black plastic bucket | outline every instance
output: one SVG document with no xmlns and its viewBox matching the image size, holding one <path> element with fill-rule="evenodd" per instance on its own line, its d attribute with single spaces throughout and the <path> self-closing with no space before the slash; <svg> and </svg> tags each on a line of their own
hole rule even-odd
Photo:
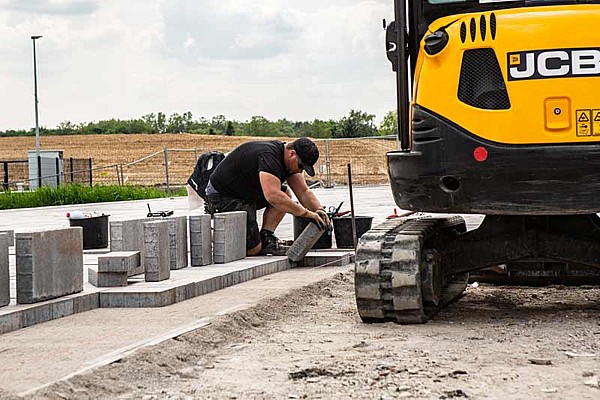
<svg viewBox="0 0 600 400">
<path fill-rule="evenodd" d="M 83 250 L 104 248 L 108 247 L 108 219 L 109 215 L 103 215 L 99 216 L 74 219 L 69 218 L 70 227 L 76 227 L 78 226 L 83 228 Z"/>
<path fill-rule="evenodd" d="M 332 234 L 331 230 L 326 230 L 322 235 L 312 247 L 314 249 L 330 249 L 332 246 Z M 303 218 L 294 215 L 293 222 L 294 236 L 294 240 L 296 240 L 308 225 L 309 221 Z"/>
<path fill-rule="evenodd" d="M 354 244 L 352 232 L 352 218 L 348 215 L 343 217 L 336 217 L 332 218 L 337 248 L 354 248 Z M 371 229 L 373 217 L 365 216 L 355 216 L 356 224 L 357 238 L 359 238 L 366 232 Z"/>
</svg>

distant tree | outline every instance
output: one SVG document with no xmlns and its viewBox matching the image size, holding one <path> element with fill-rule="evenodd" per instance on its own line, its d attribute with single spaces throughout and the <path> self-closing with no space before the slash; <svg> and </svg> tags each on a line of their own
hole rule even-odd
<svg viewBox="0 0 600 400">
<path fill-rule="evenodd" d="M 226 133 L 227 123 L 226 119 L 224 115 L 215 115 L 217 116 L 213 116 L 210 122 L 210 126 L 216 133 L 220 134 L 224 134 Z"/>
<path fill-rule="evenodd" d="M 382 135 L 397 135 L 397 127 L 398 117 L 397 110 L 394 110 L 387 113 L 384 117 L 379 129 L 379 133 Z"/>
<path fill-rule="evenodd" d="M 56 134 L 63 135 L 67 135 L 72 134 L 77 132 L 77 126 L 73 124 L 69 121 L 64 121 L 60 123 L 56 129 Z"/>
<path fill-rule="evenodd" d="M 163 112 L 159 112 L 157 113 L 156 122 L 156 126 L 155 126 L 158 133 L 165 133 L 166 131 L 167 126 L 166 121 L 166 116 Z"/>
<path fill-rule="evenodd" d="M 235 130 L 231 121 L 227 121 L 227 125 L 226 127 L 225 134 L 228 136 L 233 136 L 235 132 Z"/>
<path fill-rule="evenodd" d="M 349 115 L 341 119 L 339 126 L 339 130 L 336 130 L 336 137 L 364 137 L 376 135 L 377 130 L 374 124 L 375 115 L 369 114 L 365 112 L 356 110 L 350 110 Z"/>
<path fill-rule="evenodd" d="M 277 126 L 262 116 L 253 116 L 250 121 L 246 125 L 244 134 L 250 136 L 278 136 L 278 131 Z"/>
<path fill-rule="evenodd" d="M 276 135 L 281 136 L 291 137 L 295 136 L 295 123 L 292 122 L 284 118 L 285 119 L 279 119 L 277 122 L 273 123 L 276 133 Z"/>
</svg>

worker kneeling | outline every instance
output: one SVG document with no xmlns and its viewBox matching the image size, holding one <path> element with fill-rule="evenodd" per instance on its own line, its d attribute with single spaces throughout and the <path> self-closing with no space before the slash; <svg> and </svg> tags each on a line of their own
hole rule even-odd
<svg viewBox="0 0 600 400">
<path fill-rule="evenodd" d="M 206 189 L 205 211 L 210 214 L 235 211 L 247 211 L 246 252 L 248 256 L 269 254 L 276 255 L 284 255 L 286 250 L 274 233 L 286 213 L 309 219 L 323 229 L 330 225 L 330 221 L 317 198 L 308 187 L 302 175 L 302 170 L 311 176 L 315 176 L 314 165 L 320 156 L 316 144 L 307 138 L 300 138 L 290 143 L 278 141 L 255 141 L 244 143 L 233 150 L 221 161 L 212 174 Z M 257 210 L 265 208 L 261 229 L 259 231 L 256 214 Z M 290 187 L 300 203 L 292 201 Z"/>
</svg>

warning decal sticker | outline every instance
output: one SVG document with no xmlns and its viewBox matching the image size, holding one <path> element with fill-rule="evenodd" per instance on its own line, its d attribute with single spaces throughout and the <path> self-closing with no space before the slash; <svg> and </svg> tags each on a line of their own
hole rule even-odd
<svg viewBox="0 0 600 400">
<path fill-rule="evenodd" d="M 577 136 L 592 136 L 592 110 L 587 110 L 576 110 L 576 114 Z M 600 135 L 600 121 L 598 121 L 599 127 L 598 135 Z M 596 111 L 600 111 L 600 110 L 594 110 Z"/>
<path fill-rule="evenodd" d="M 592 135 L 596 136 L 600 136 L 600 109 L 596 109 L 592 110 Z"/>
</svg>

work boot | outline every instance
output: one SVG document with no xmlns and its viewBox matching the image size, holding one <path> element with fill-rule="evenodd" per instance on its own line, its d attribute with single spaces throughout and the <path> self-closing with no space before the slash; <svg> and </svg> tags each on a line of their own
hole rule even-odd
<svg viewBox="0 0 600 400">
<path fill-rule="evenodd" d="M 278 239 L 273 232 L 265 230 L 261 230 L 260 232 L 262 248 L 261 247 L 260 255 L 265 255 L 269 254 L 277 256 L 285 255 L 289 247 L 282 244 L 284 243 Z"/>
</svg>

